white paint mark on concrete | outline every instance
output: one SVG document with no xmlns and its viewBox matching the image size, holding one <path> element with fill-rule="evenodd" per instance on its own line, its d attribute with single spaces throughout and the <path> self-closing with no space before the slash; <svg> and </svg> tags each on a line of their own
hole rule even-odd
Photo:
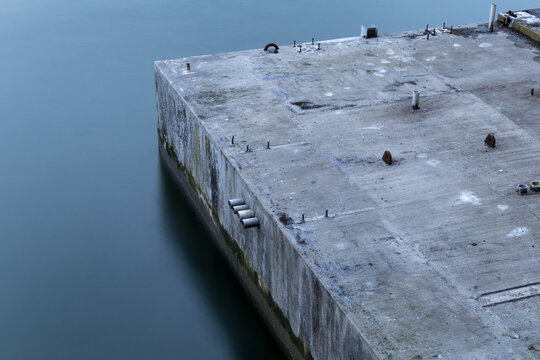
<svg viewBox="0 0 540 360">
<path fill-rule="evenodd" d="M 323 95 L 330 97 L 334 95 L 333 94 L 332 92 L 327 92 Z"/>
<path fill-rule="evenodd" d="M 467 191 L 463 191 L 465 192 L 461 192 L 460 197 L 458 203 L 465 204 L 479 205 L 481 204 L 480 199 L 471 192 Z"/>
<path fill-rule="evenodd" d="M 435 159 L 431 159 L 431 160 L 426 161 L 427 164 L 431 166 L 436 167 L 439 163 L 440 165 L 440 161 Z"/>
<path fill-rule="evenodd" d="M 374 75 L 380 77 L 384 77 L 384 74 L 383 74 L 379 72 L 375 72 Z"/>
<path fill-rule="evenodd" d="M 395 71 L 399 72 L 403 72 L 407 70 L 407 68 L 401 67 L 395 67 Z"/>
<path fill-rule="evenodd" d="M 502 211 L 504 211 L 508 209 L 508 205 L 503 204 L 499 204 L 498 206 L 497 204 L 498 209 Z"/>
<path fill-rule="evenodd" d="M 344 250 L 346 247 L 344 243 L 339 243 L 335 245 L 335 248 L 338 250 Z"/>
<path fill-rule="evenodd" d="M 428 155 L 426 154 L 421 153 L 423 154 L 419 154 L 418 153 L 417 158 L 424 159 L 428 157 Z"/>
<path fill-rule="evenodd" d="M 492 43 L 484 42 L 486 43 L 482 43 L 478 46 L 482 48 L 487 48 L 493 46 L 493 44 Z"/>
<path fill-rule="evenodd" d="M 509 234 L 508 232 L 507 237 L 511 237 L 516 238 L 529 234 L 529 229 L 526 227 L 520 227 L 513 229 Z"/>
<path fill-rule="evenodd" d="M 382 59 L 381 62 L 383 64 L 390 64 L 391 62 L 385 59 Z"/>
<path fill-rule="evenodd" d="M 429 62 L 434 60 L 438 57 L 436 56 L 432 56 L 427 58 L 424 60 Z"/>
<path fill-rule="evenodd" d="M 387 52 L 388 55 L 393 55 L 395 52 L 391 49 L 390 48 Z"/>
<path fill-rule="evenodd" d="M 456 43 L 452 45 L 457 48 L 457 47 L 461 47 L 463 45 L 459 44 Z"/>
<path fill-rule="evenodd" d="M 394 59 L 399 61 L 407 63 L 412 61 L 414 59 L 411 57 L 407 57 L 399 55 L 393 55 L 395 56 L 390 56 L 390 59 Z"/>
<path fill-rule="evenodd" d="M 367 127 L 360 128 L 363 130 L 379 130 L 383 128 L 383 126 L 379 124 L 376 125 Z"/>
<path fill-rule="evenodd" d="M 345 91 L 346 90 L 352 89 L 349 87 L 344 87 Z"/>
</svg>

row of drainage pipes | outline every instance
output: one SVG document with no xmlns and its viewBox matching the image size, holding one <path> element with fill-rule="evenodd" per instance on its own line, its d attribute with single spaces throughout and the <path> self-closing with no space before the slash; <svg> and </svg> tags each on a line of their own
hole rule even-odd
<svg viewBox="0 0 540 360">
<path fill-rule="evenodd" d="M 259 221 L 257 217 L 255 217 L 254 211 L 246 204 L 243 198 L 237 198 L 228 200 L 229 207 L 232 209 L 235 214 L 237 214 L 244 228 L 245 229 L 259 226 Z"/>
</svg>

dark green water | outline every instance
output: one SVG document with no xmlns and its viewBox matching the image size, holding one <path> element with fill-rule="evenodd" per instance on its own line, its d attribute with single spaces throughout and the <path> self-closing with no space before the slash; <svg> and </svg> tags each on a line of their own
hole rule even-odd
<svg viewBox="0 0 540 360">
<path fill-rule="evenodd" d="M 297 1 L 137 0 L 0 0 L 0 359 L 280 359 L 282 354 L 205 231 L 160 164 L 158 159 L 153 71 L 154 60 L 261 47 L 268 42 L 287 44 L 295 40 L 326 39 L 359 35 L 361 23 L 379 25 L 381 33 L 423 27 L 445 21 L 448 25 L 487 20 L 490 1 L 418 1 L 411 4 L 397 0 L 376 2 L 304 0 Z M 538 7 L 536 1 L 499 2 L 501 10 Z"/>
</svg>

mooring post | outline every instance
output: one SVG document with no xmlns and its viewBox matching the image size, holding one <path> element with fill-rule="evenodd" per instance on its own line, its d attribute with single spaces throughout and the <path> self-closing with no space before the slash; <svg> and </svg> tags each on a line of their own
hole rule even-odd
<svg viewBox="0 0 540 360">
<path fill-rule="evenodd" d="M 493 3 L 491 5 L 489 21 L 488 26 L 488 31 L 493 32 L 496 13 L 496 5 L 497 4 Z"/>
</svg>

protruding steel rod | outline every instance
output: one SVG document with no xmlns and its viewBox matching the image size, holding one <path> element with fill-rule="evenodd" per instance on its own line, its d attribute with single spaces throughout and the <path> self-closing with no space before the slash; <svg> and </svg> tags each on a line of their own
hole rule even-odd
<svg viewBox="0 0 540 360">
<path fill-rule="evenodd" d="M 453 26 L 451 26 L 450 29 L 450 34 L 453 34 Z"/>
<path fill-rule="evenodd" d="M 186 65 L 188 72 L 190 69 L 190 63 L 187 63 Z"/>
<path fill-rule="evenodd" d="M 321 45 L 322 44 L 318 43 L 318 47 L 317 50 L 321 50 Z"/>
<path fill-rule="evenodd" d="M 312 38 L 312 45 L 314 45 L 314 38 Z"/>
<path fill-rule="evenodd" d="M 299 52 L 303 51 L 302 50 L 302 45 L 301 44 L 297 46 L 299 47 Z"/>
<path fill-rule="evenodd" d="M 492 2 L 490 10 L 490 14 L 488 26 L 488 31 L 493 32 L 494 28 L 495 19 L 496 13 L 496 4 Z"/>
<path fill-rule="evenodd" d="M 271 142 L 267 141 L 267 149 L 270 149 L 270 143 Z"/>
<path fill-rule="evenodd" d="M 305 215 L 306 214 L 302 213 L 301 218 L 303 220 L 301 220 L 303 224 L 305 221 Z"/>
<path fill-rule="evenodd" d="M 227 200 L 229 205 L 232 209 L 235 206 L 244 205 L 245 203 L 244 199 L 242 198 L 234 198 L 234 199 Z"/>
<path fill-rule="evenodd" d="M 241 221 L 245 229 L 259 226 L 259 221 L 257 217 L 252 217 L 250 218 L 242 219 Z"/>
<path fill-rule="evenodd" d="M 535 95 L 534 94 L 534 88 L 531 88 L 531 96 Z"/>
<path fill-rule="evenodd" d="M 446 29 L 445 22 L 443 22 L 442 29 Z"/>
<path fill-rule="evenodd" d="M 414 92 L 413 90 L 412 102 L 412 106 L 414 110 L 420 109 L 419 108 L 419 91 L 415 90 Z"/>
<path fill-rule="evenodd" d="M 246 145 L 246 152 L 249 152 L 250 150 L 250 146 L 248 145 Z"/>
<path fill-rule="evenodd" d="M 429 40 L 430 34 L 431 33 L 427 32 L 427 40 Z"/>
<path fill-rule="evenodd" d="M 325 212 L 325 217 L 328 217 L 328 209 L 326 209 Z"/>
<path fill-rule="evenodd" d="M 231 140 L 231 144 L 234 145 L 234 135 L 233 135 Z"/>
<path fill-rule="evenodd" d="M 296 40 L 294 40 L 293 43 L 293 47 L 296 47 Z"/>
</svg>

